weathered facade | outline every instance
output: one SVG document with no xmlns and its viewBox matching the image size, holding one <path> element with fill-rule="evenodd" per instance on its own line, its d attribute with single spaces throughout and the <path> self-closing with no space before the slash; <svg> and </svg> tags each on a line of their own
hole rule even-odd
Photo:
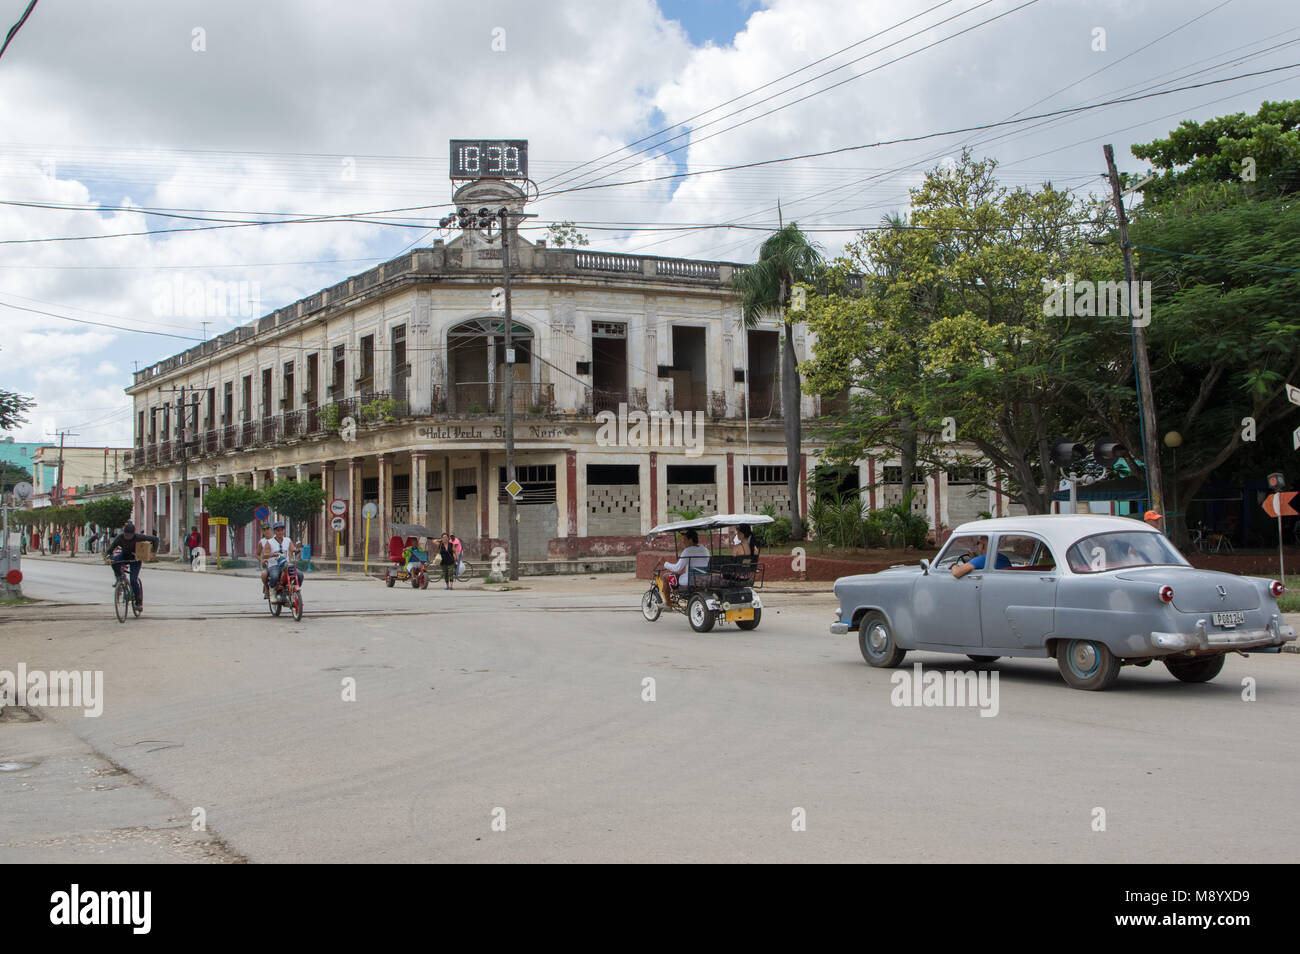
<svg viewBox="0 0 1300 954">
<path fill-rule="evenodd" d="M 341 550 L 348 559 L 362 555 L 363 505 L 373 501 L 380 512 L 369 528 L 372 559 L 389 536 L 390 521 L 456 531 L 474 555 L 485 556 L 507 537 L 503 430 L 504 324 L 491 293 L 502 284 L 501 246 L 470 231 L 449 243 L 418 249 L 136 373 L 128 392 L 134 400 L 134 446 L 128 464 L 133 479 L 137 519 L 173 545 L 179 534 L 181 478 L 177 388 L 184 386 L 192 433 L 185 449 L 193 514 L 199 514 L 206 489 L 236 481 L 258 486 L 279 478 L 322 481 L 328 498 L 349 502 Z M 767 503 L 789 512 L 778 375 L 780 335 L 775 319 L 747 330 L 729 283 L 735 264 L 551 248 L 516 239 L 511 246 L 515 361 L 513 365 L 520 556 L 524 560 L 631 553 L 674 510 L 754 510 Z M 293 534 L 314 544 L 316 555 L 334 556 L 328 512 Z M 818 398 L 804 397 L 802 414 L 811 420 L 819 411 Z M 811 444 L 800 465 L 805 488 L 811 468 Z M 801 358 L 810 345 L 797 330 L 794 343 Z M 238 528 L 246 549 L 252 528 Z"/>
</svg>

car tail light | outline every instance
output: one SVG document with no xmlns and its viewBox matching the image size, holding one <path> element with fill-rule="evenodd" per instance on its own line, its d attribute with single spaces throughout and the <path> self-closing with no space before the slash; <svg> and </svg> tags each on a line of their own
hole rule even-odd
<svg viewBox="0 0 1300 954">
<path fill-rule="evenodd" d="M 1281 596 L 1285 588 L 1283 583 L 1275 580 L 1270 583 L 1270 592 L 1275 598 Z"/>
<path fill-rule="evenodd" d="M 1171 603 L 1174 596 L 1174 592 L 1171 586 L 1165 585 L 1160 587 L 1158 594 L 1160 600 L 1165 603 Z"/>
</svg>

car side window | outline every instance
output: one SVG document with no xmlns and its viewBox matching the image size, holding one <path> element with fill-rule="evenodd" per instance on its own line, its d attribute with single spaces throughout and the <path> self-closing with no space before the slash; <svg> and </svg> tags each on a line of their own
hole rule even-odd
<svg viewBox="0 0 1300 954">
<path fill-rule="evenodd" d="M 1025 534 L 1010 534 L 1000 537 L 995 568 L 1030 571 L 1050 571 L 1056 569 L 1056 563 L 1049 547 L 1040 538 Z"/>
<path fill-rule="evenodd" d="M 968 560 L 973 558 L 978 552 L 977 541 L 982 538 L 978 535 L 968 535 L 949 539 L 947 546 L 936 560 L 935 568 L 951 568 L 964 555 Z"/>
</svg>

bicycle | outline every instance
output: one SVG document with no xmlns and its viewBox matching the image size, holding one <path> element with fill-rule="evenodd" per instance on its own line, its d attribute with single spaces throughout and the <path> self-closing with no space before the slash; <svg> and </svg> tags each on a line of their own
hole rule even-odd
<svg viewBox="0 0 1300 954">
<path fill-rule="evenodd" d="M 139 592 L 133 596 L 130 591 L 130 569 L 132 564 L 139 565 L 140 560 L 128 560 L 119 562 L 118 578 L 114 588 L 114 602 L 115 612 L 119 623 L 125 623 L 127 615 L 127 608 L 129 604 L 136 618 L 142 613 L 143 584 L 137 577 L 136 583 Z"/>
</svg>

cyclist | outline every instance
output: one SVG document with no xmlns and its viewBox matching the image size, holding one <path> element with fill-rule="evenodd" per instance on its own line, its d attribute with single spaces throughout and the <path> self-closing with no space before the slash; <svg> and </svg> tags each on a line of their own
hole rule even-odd
<svg viewBox="0 0 1300 954">
<path fill-rule="evenodd" d="M 121 533 L 115 536 L 105 548 L 106 563 L 111 559 L 114 573 L 114 588 L 121 576 L 123 564 L 129 566 L 129 576 L 136 605 L 142 605 L 142 595 L 139 580 L 140 564 L 135 555 L 135 547 L 138 542 L 145 541 L 157 548 L 159 541 L 157 536 L 136 533 L 133 522 L 129 521 L 124 524 Z"/>
<path fill-rule="evenodd" d="M 269 554 L 268 546 L 272 538 L 272 531 L 269 524 L 263 524 L 260 529 L 261 536 L 257 543 L 258 548 L 257 555 L 261 570 L 262 594 L 263 599 L 269 598 L 268 582 L 269 572 L 269 566 L 268 562 Z"/>
<path fill-rule="evenodd" d="M 285 565 L 283 561 L 296 556 L 301 552 L 301 546 L 293 543 L 286 535 L 285 525 L 282 521 L 278 521 L 273 525 L 274 535 L 266 544 L 266 551 L 268 555 L 268 582 L 272 591 L 277 587 L 281 573 Z"/>
</svg>

